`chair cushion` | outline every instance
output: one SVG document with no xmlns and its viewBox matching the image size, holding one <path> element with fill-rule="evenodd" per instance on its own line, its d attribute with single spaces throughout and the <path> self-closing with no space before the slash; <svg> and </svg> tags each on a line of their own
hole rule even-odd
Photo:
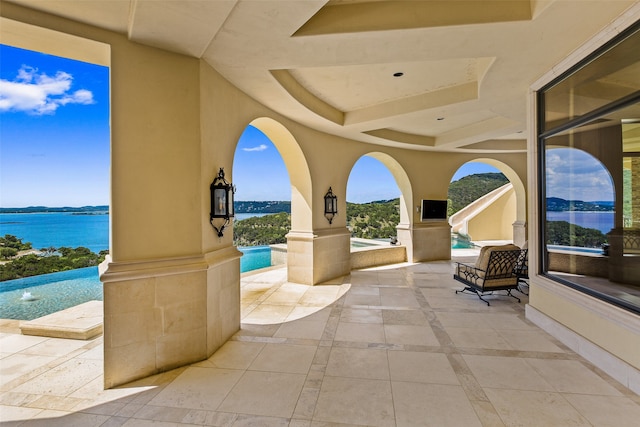
<svg viewBox="0 0 640 427">
<path fill-rule="evenodd" d="M 475 265 L 478 268 L 485 270 L 487 269 L 491 253 L 491 252 L 495 251 L 516 250 L 521 250 L 518 246 L 511 244 L 505 244 L 507 245 L 493 246 L 488 246 L 482 247 L 479 255 Z"/>
</svg>

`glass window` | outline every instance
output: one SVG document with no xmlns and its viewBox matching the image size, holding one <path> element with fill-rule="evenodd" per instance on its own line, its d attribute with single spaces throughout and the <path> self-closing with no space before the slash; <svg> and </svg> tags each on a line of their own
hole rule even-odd
<svg viewBox="0 0 640 427">
<path fill-rule="evenodd" d="M 541 271 L 547 277 L 634 312 L 640 313 L 640 37 L 640 23 L 631 30 L 539 92 L 540 195 L 539 208 L 545 215 L 540 215 Z"/>
</svg>

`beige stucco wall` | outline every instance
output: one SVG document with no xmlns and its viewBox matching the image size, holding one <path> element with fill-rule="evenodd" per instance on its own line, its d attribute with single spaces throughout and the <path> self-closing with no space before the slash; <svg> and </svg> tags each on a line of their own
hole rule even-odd
<svg viewBox="0 0 640 427">
<path fill-rule="evenodd" d="M 513 189 L 498 198 L 496 200 L 474 216 L 468 219 L 467 231 L 471 239 L 476 241 L 485 240 L 513 240 L 513 224 L 516 220 L 516 196 Z"/>
<path fill-rule="evenodd" d="M 209 185 L 221 166 L 233 183 L 233 158 L 239 136 L 251 122 L 270 136 L 283 157 L 292 182 L 292 224 L 289 255 L 290 279 L 313 285 L 350 272 L 350 266 L 345 197 L 349 174 L 360 156 L 372 154 L 389 167 L 403 193 L 403 217 L 398 232 L 402 244 L 407 247 L 408 260 L 450 259 L 449 226 L 420 223 L 415 207 L 421 199 L 445 199 L 451 177 L 462 164 L 479 158 L 475 153 L 458 154 L 402 150 L 348 140 L 313 130 L 281 117 L 237 90 L 203 61 L 130 42 L 125 36 L 3 3 L 0 13 L 4 18 L 96 41 L 108 47 L 111 76 L 111 195 L 110 260 L 101 266 L 104 296 L 105 387 L 109 387 L 209 357 L 240 327 L 240 252 L 232 246 L 231 227 L 219 239 L 209 224 Z M 522 201 L 526 184 L 525 153 L 497 154 L 494 160 L 507 167 L 521 190 Z M 323 197 L 330 185 L 338 198 L 339 212 L 331 225 L 323 216 Z M 55 33 L 48 32 L 48 37 L 28 48 L 47 52 L 47 45 L 65 46 L 68 40 L 56 43 Z M 519 218 L 526 219 L 524 203 L 519 203 Z M 29 27 L 17 25 L 28 40 Z"/>
<path fill-rule="evenodd" d="M 538 219 L 541 213 L 534 209 L 530 209 L 529 226 L 530 294 L 527 317 L 532 320 L 580 354 L 633 390 L 640 392 L 640 316 L 622 309 L 550 280 L 536 273 L 540 264 L 538 257 L 540 243 L 537 238 L 539 234 Z M 541 190 L 536 186 L 537 157 L 535 103 L 535 91 L 539 89 L 632 24 L 640 17 L 640 4 L 638 4 L 572 54 L 533 84 L 530 96 L 529 151 L 528 157 L 529 169 L 529 205 L 535 207 Z"/>
</svg>

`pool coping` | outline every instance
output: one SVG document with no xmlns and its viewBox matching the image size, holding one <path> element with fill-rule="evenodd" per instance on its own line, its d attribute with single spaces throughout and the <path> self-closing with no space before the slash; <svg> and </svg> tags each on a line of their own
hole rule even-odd
<svg viewBox="0 0 640 427">
<path fill-rule="evenodd" d="M 23 335 L 31 335 L 58 338 L 62 338 L 82 340 L 88 340 L 97 336 L 103 333 L 103 301 L 92 300 L 82 304 L 35 319 L 21 322 L 19 327 Z"/>
</svg>

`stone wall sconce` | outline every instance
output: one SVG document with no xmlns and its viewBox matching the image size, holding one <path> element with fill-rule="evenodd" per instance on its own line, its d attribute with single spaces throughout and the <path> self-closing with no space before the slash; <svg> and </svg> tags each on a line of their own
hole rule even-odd
<svg viewBox="0 0 640 427">
<path fill-rule="evenodd" d="M 337 206 L 337 196 L 333 194 L 331 186 L 328 191 L 324 197 L 324 214 L 331 225 L 334 216 L 338 213 Z"/>
<path fill-rule="evenodd" d="M 230 219 L 234 217 L 234 194 L 236 190 L 234 185 L 227 181 L 225 177 L 223 168 L 220 168 L 217 176 L 210 185 L 210 200 L 211 204 L 210 211 L 210 223 L 217 233 L 218 237 L 223 237 L 223 232 L 226 226 L 230 223 Z M 213 221 L 217 219 L 222 219 L 223 221 L 222 225 L 218 228 Z"/>
</svg>

